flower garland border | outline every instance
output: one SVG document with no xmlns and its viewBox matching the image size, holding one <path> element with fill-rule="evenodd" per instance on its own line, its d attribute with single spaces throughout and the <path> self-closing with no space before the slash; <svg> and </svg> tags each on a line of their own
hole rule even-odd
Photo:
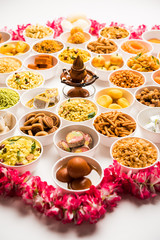
<svg viewBox="0 0 160 240">
<path fill-rule="evenodd" d="M 30 205 L 39 212 L 49 217 L 54 217 L 58 220 L 60 220 L 64 223 L 68 223 L 73 222 L 78 225 L 84 222 L 96 223 L 107 211 L 111 211 L 118 203 L 121 200 L 122 194 L 130 194 L 139 199 L 147 199 L 155 197 L 160 190 L 160 162 L 155 166 L 145 170 L 141 170 L 137 173 L 128 172 L 127 174 L 121 171 L 121 167 L 115 160 L 113 164 L 104 170 L 104 177 L 98 189 L 93 186 L 83 194 L 80 195 L 76 194 L 63 194 L 62 190 L 49 185 L 45 181 L 43 182 L 39 176 L 31 176 L 30 171 L 20 175 L 17 170 L 8 169 L 0 166 L 0 196 L 7 197 L 11 197 L 16 196 L 22 199 L 26 204 Z M 128 27 L 123 24 L 112 22 L 109 26 L 119 26 L 127 28 L 131 31 L 131 38 L 136 39 L 140 39 L 143 32 L 147 30 L 147 25 L 141 25 L 136 29 L 132 26 Z M 24 40 L 23 35 L 24 30 L 29 24 L 25 25 L 18 25 L 16 30 L 9 29 L 5 26 L 2 30 L 10 32 L 12 36 L 12 40 Z M 51 22 L 47 21 L 47 25 L 54 29 L 54 37 L 58 37 L 63 31 L 61 24 L 63 18 L 59 18 Z M 90 34 L 97 36 L 100 29 L 106 25 L 91 19 L 91 23 Z M 156 25 L 151 28 L 160 30 L 160 25 Z"/>
</svg>

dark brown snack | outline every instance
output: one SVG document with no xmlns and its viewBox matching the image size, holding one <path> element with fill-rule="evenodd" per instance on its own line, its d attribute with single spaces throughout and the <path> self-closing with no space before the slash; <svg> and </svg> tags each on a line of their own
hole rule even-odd
<svg viewBox="0 0 160 240">
<path fill-rule="evenodd" d="M 70 159 L 67 164 L 67 168 L 69 175 L 73 178 L 80 178 L 87 175 L 91 172 L 91 168 L 85 160 L 81 157 L 74 157 Z"/>
<path fill-rule="evenodd" d="M 143 89 L 140 93 L 136 95 L 136 99 L 141 103 L 147 106 L 152 107 L 160 107 L 160 89 L 159 89 L 155 87 L 155 89 L 151 90 L 150 91 L 147 87 Z"/>
<path fill-rule="evenodd" d="M 62 167 L 57 171 L 56 176 L 57 179 L 62 182 L 70 182 L 72 179 L 68 173 L 67 168 L 68 167 L 63 167 L 65 166 Z"/>
<path fill-rule="evenodd" d="M 90 188 L 90 187 L 92 184 L 91 180 L 89 178 L 83 177 L 82 178 L 74 179 L 71 183 L 71 188 L 74 190 L 81 190 L 85 189 Z"/>
</svg>

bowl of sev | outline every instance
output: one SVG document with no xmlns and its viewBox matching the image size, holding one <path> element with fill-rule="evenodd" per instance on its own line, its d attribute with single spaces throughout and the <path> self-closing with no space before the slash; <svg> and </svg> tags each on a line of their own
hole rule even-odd
<svg viewBox="0 0 160 240">
<path fill-rule="evenodd" d="M 109 111 L 111 112 L 106 112 L 102 113 L 95 118 L 93 122 L 93 126 L 95 130 L 99 133 L 100 137 L 100 143 L 105 146 L 108 147 L 109 147 L 118 139 L 120 139 L 127 136 L 134 136 L 137 128 L 137 124 L 135 119 L 132 116 L 122 112 L 114 111 Z"/>
</svg>

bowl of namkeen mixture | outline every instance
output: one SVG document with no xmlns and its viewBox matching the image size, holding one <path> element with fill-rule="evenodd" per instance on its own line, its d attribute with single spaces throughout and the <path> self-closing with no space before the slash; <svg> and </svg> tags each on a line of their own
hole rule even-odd
<svg viewBox="0 0 160 240">
<path fill-rule="evenodd" d="M 159 151 L 156 145 L 150 141 L 144 138 L 136 137 L 125 137 L 122 139 L 118 140 L 112 144 L 110 151 L 110 156 L 111 154 L 112 159 L 117 160 L 118 164 L 119 162 L 122 167 L 122 171 L 123 169 L 126 173 L 127 172 L 131 170 L 134 172 L 148 168 L 154 165 L 158 162 L 159 158 Z"/>
</svg>

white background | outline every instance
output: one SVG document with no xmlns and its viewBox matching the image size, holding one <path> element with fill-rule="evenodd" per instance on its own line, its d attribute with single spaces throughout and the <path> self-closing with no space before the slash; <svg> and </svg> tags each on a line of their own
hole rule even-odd
<svg viewBox="0 0 160 240">
<path fill-rule="evenodd" d="M 41 240 L 62 239 L 86 239 L 127 240 L 160 240 L 160 196 L 150 201 L 140 201 L 128 196 L 121 201 L 116 209 L 111 213 L 106 214 L 97 224 L 92 225 L 88 224 L 84 224 L 80 226 L 75 226 L 72 224 L 65 225 L 52 219 L 48 219 L 38 214 L 29 207 L 25 205 L 20 201 L 15 199 L 0 199 L 0 240 L 7 240 L 13 239 L 20 240 L 37 239 Z M 147 24 L 149 26 L 160 23 L 159 17 L 160 7 L 160 0 L 154 0 L 150 1 L 142 0 L 127 1 L 123 0 L 119 1 L 92 0 L 79 0 L 81 1 L 71 0 L 49 0 L 40 1 L 29 0 L 25 1 L 19 0 L 0 0 L 0 27 L 5 26 L 14 27 L 18 24 L 27 23 L 46 23 L 47 20 L 52 20 L 56 17 L 61 16 L 66 16 L 71 13 L 79 12 L 84 13 L 90 18 L 96 19 L 100 21 L 109 24 L 112 20 L 129 25 Z M 35 174 L 41 176 L 43 180 L 47 180 L 52 185 L 51 168 L 54 163 L 59 157 L 52 144 L 45 149 L 45 153 L 41 162 Z M 101 161 L 104 168 L 112 162 L 109 159 L 109 149 L 102 146 L 101 145 L 95 157 Z M 48 86 L 55 87 L 54 83 L 58 82 L 60 78 L 56 78 L 53 82 L 48 82 Z M 96 86 L 99 89 L 106 85 L 97 82 Z"/>
</svg>

